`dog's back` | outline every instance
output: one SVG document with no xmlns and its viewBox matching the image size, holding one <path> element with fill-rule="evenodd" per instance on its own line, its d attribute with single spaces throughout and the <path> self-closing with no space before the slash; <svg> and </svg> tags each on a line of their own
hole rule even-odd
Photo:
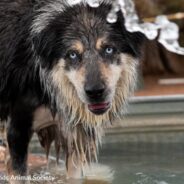
<svg viewBox="0 0 184 184">
<path fill-rule="evenodd" d="M 10 103 L 14 98 L 15 96 L 20 95 L 20 89 L 24 90 L 23 89 L 23 83 L 30 77 L 30 73 L 25 71 L 32 68 L 27 67 L 29 57 L 29 53 L 26 53 L 25 50 L 32 46 L 25 40 L 29 37 L 29 25 L 32 18 L 32 13 L 35 5 L 33 1 L 25 0 L 1 0 L 0 5 L 0 119 L 6 119 L 9 113 Z M 27 56 L 24 55 L 27 54 Z"/>
</svg>

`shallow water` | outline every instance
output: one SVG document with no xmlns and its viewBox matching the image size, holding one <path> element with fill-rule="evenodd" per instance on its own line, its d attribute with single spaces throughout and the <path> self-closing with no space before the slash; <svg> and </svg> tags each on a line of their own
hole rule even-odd
<svg viewBox="0 0 184 184">
<path fill-rule="evenodd" d="M 180 131 L 180 143 L 174 142 L 170 143 L 170 141 L 161 143 L 157 142 L 149 142 L 149 140 L 145 142 L 124 142 L 116 135 L 112 136 L 115 138 L 110 137 L 111 140 L 117 140 L 117 142 L 107 140 L 108 143 L 104 144 L 100 152 L 99 163 L 103 165 L 92 165 L 93 171 L 92 173 L 88 172 L 87 175 L 89 176 L 82 180 L 66 180 L 64 167 L 64 163 L 61 162 L 60 167 L 56 169 L 54 162 L 51 162 L 48 171 L 44 165 L 44 167 L 35 169 L 32 173 L 32 175 L 40 177 L 38 176 L 54 177 L 54 180 L 47 181 L 32 181 L 31 184 L 97 184 L 184 184 L 184 142 L 184 137 Z M 146 133 L 143 138 L 147 139 Z M 156 134 L 153 136 L 158 137 L 158 135 Z M 170 134 L 165 137 L 170 137 Z M 175 136 L 177 137 L 177 132 Z"/>
<path fill-rule="evenodd" d="M 123 143 L 120 142 L 116 143 L 107 143 L 103 145 L 103 148 L 100 152 L 100 157 L 99 162 L 105 166 L 100 166 L 95 165 L 94 168 L 95 172 L 92 180 L 87 179 L 85 180 L 74 180 L 66 181 L 64 176 L 61 177 L 60 173 L 64 173 L 64 171 L 55 173 L 54 170 L 50 173 L 57 175 L 57 179 L 55 180 L 53 184 L 65 183 L 68 184 L 131 184 L 184 184 L 184 143 Z M 98 178 L 102 178 L 101 180 L 97 180 Z M 96 176 L 96 182 L 95 178 Z"/>
<path fill-rule="evenodd" d="M 184 144 L 180 143 L 162 143 L 164 144 L 156 143 L 121 143 L 115 144 L 105 144 L 101 156 L 101 162 L 111 167 L 114 171 L 114 179 L 112 184 L 184 184 Z"/>
</svg>

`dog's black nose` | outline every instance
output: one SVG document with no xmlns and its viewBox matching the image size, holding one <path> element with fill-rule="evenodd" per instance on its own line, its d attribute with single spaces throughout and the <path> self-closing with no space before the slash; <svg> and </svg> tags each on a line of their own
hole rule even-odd
<svg viewBox="0 0 184 184">
<path fill-rule="evenodd" d="M 92 99 L 97 99 L 102 98 L 105 91 L 105 85 L 103 84 L 99 84 L 95 85 L 85 85 L 85 91 L 88 97 Z"/>
</svg>

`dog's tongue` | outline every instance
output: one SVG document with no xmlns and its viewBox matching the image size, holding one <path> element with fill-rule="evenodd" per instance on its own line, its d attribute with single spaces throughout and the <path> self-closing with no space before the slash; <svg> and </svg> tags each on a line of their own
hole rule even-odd
<svg viewBox="0 0 184 184">
<path fill-rule="evenodd" d="M 110 104 L 108 103 L 99 103 L 97 104 L 92 104 L 88 105 L 89 108 L 93 110 L 97 110 L 102 109 L 108 108 L 106 107 Z"/>
</svg>

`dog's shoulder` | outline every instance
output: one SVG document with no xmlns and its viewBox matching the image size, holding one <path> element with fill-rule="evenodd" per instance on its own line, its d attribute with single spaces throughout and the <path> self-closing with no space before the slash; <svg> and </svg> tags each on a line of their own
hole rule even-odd
<svg viewBox="0 0 184 184">
<path fill-rule="evenodd" d="M 21 95 L 20 91 L 29 91 L 30 86 L 34 86 L 33 79 L 32 75 L 36 76 L 34 75 L 34 67 L 32 59 L 32 46 L 30 41 L 29 30 L 31 25 L 34 7 L 37 3 L 32 1 L 26 0 L 1 0 L 0 3 L 0 116 L 4 117 L 8 114 L 9 102 L 13 99 L 17 99 L 16 95 Z"/>
</svg>

